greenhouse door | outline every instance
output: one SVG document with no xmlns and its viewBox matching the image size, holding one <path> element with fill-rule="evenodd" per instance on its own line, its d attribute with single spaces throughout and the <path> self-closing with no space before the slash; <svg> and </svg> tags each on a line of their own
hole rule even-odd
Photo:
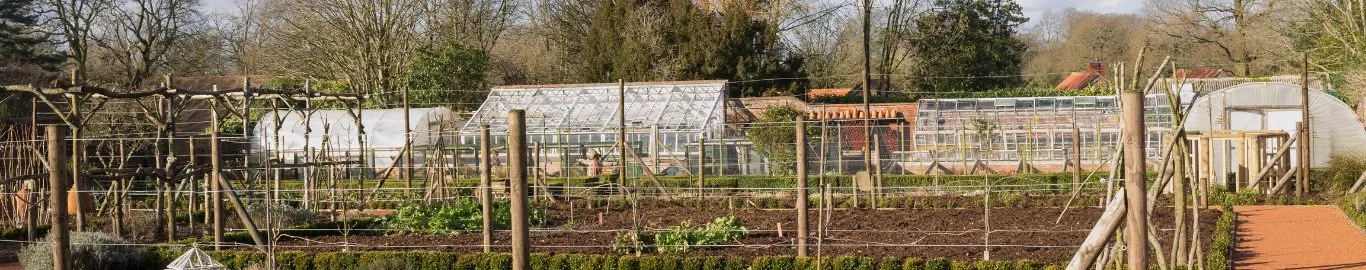
<svg viewBox="0 0 1366 270">
<path fill-rule="evenodd" d="M 1266 130 L 1279 130 L 1284 131 L 1291 136 L 1296 134 L 1295 126 L 1302 121 L 1302 110 L 1277 110 L 1275 111 L 1266 111 L 1266 119 L 1265 124 Z M 1297 147 L 1289 150 L 1286 154 L 1290 156 L 1290 160 L 1292 164 L 1298 164 Z"/>
</svg>

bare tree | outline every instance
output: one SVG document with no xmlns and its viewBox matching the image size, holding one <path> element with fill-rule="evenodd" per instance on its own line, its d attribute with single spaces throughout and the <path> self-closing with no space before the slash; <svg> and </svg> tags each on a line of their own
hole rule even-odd
<svg viewBox="0 0 1366 270">
<path fill-rule="evenodd" d="M 430 27 L 431 34 L 426 35 L 434 40 L 429 43 L 436 44 L 447 41 L 455 41 L 463 44 L 477 47 L 487 51 L 491 50 L 518 19 L 521 1 L 515 0 L 430 0 L 424 4 L 428 16 L 427 23 Z"/>
<path fill-rule="evenodd" d="M 1215 56 L 1203 62 L 1227 62 L 1237 75 L 1246 76 L 1266 71 L 1267 67 L 1261 67 L 1257 65 L 1276 65 L 1278 54 L 1287 51 L 1289 42 L 1277 31 L 1282 30 L 1287 22 L 1284 18 L 1293 18 L 1288 0 L 1151 0 L 1147 3 L 1146 11 L 1152 21 L 1152 32 L 1171 38 L 1170 43 L 1197 45 L 1199 49 L 1207 49 Z M 1186 50 L 1188 54 L 1201 52 Z"/>
<path fill-rule="evenodd" d="M 117 3 L 102 21 L 106 24 L 96 30 L 100 31 L 94 38 L 96 45 L 106 50 L 109 60 L 117 65 L 122 73 L 121 83 L 127 86 L 136 87 L 144 86 L 148 78 L 155 76 L 159 69 L 167 64 L 166 56 L 177 46 L 183 46 L 179 42 L 188 35 L 190 25 L 198 22 L 198 0 L 131 0 Z"/>
<path fill-rule="evenodd" d="M 301 73 L 345 80 L 357 93 L 376 94 L 397 91 L 403 87 L 410 53 L 418 44 L 417 35 L 424 3 L 417 0 L 300 0 L 278 2 L 283 11 L 278 17 L 281 21 L 281 29 L 270 33 L 274 42 L 270 57 L 289 63 L 289 69 Z M 381 104 L 386 104 L 385 95 L 376 95 L 373 99 Z"/>
<path fill-rule="evenodd" d="M 84 81 L 87 77 L 87 64 L 91 46 L 92 27 L 103 14 L 114 5 L 112 0 L 46 0 L 53 15 L 51 21 L 60 32 L 65 42 L 68 56 L 72 61 L 76 81 Z"/>
</svg>

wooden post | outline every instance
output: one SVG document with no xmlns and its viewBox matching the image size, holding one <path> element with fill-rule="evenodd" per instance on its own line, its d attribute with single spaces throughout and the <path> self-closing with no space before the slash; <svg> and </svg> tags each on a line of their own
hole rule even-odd
<svg viewBox="0 0 1366 270">
<path fill-rule="evenodd" d="M 1201 191 L 1199 201 L 1200 201 L 1199 205 L 1201 208 L 1208 207 L 1208 199 L 1209 193 L 1208 191 L 1214 178 L 1214 169 L 1212 165 L 1213 145 L 1212 140 L 1206 137 L 1201 137 L 1200 142 L 1199 166 L 1201 169 L 1201 178 L 1199 183 Z"/>
<path fill-rule="evenodd" d="M 82 195 L 86 188 L 82 180 L 80 182 L 80 176 L 83 170 L 84 154 L 83 142 L 81 141 L 83 125 L 84 121 L 81 116 L 80 105 L 82 99 L 75 94 L 70 94 L 69 106 L 70 130 L 70 145 L 69 161 L 71 166 L 70 171 L 71 182 L 69 183 L 74 194 L 76 203 L 75 207 L 76 211 L 74 215 L 75 230 L 84 232 L 86 224 L 86 219 L 85 196 Z M 65 207 L 60 211 L 68 211 Z M 50 166 L 59 166 L 53 164 Z"/>
<path fill-rule="evenodd" d="M 190 186 L 189 190 L 191 191 L 188 197 L 187 213 L 188 217 L 187 223 L 192 232 L 194 231 L 195 225 L 195 208 L 198 206 L 198 195 L 194 193 L 198 191 L 198 180 L 191 176 L 188 180 Z M 187 141 L 189 156 L 189 164 L 194 165 L 198 165 L 197 161 L 194 136 L 190 136 Z M 121 151 L 123 156 L 123 160 L 127 161 L 128 159 L 126 151 L 122 149 L 122 143 L 121 146 Z M 122 193 L 119 195 L 122 200 Z M 278 183 L 276 189 L 278 193 Z M 279 202 L 278 198 L 275 201 Z"/>
<path fill-rule="evenodd" d="M 1172 176 L 1176 182 L 1172 185 L 1175 196 L 1173 208 L 1175 218 L 1175 231 L 1173 237 L 1174 246 L 1172 255 L 1173 265 L 1178 266 L 1185 266 L 1185 260 L 1182 259 L 1186 253 L 1187 243 L 1184 241 L 1186 232 L 1185 223 L 1185 217 L 1187 205 L 1187 182 L 1186 159 L 1188 151 L 1186 151 L 1186 142 L 1183 136 L 1179 135 L 1172 138 L 1176 140 L 1173 147 L 1178 147 L 1176 151 L 1174 165 L 1174 171 Z"/>
<path fill-rule="evenodd" d="M 1123 128 L 1123 136 L 1126 198 L 1127 207 L 1134 211 L 1128 211 L 1126 222 L 1126 236 L 1128 269 L 1133 270 L 1144 270 L 1148 268 L 1147 226 L 1147 205 L 1145 192 L 1146 182 L 1146 160 L 1144 114 L 1143 115 L 1144 97 L 1143 91 L 1138 88 L 1121 93 Z"/>
<path fill-rule="evenodd" d="M 880 135 L 873 135 L 873 147 L 872 154 L 873 166 L 869 175 L 874 180 L 872 189 L 874 193 L 869 197 L 872 201 L 870 207 L 875 209 L 879 207 L 880 203 L 879 202 L 880 198 L 883 194 L 881 179 L 882 179 L 881 154 L 882 146 Z"/>
<path fill-rule="evenodd" d="M 71 269 L 69 247 L 70 249 L 67 206 L 68 196 L 68 180 L 70 171 L 66 169 L 67 157 L 66 149 L 62 146 L 63 132 L 55 125 L 48 125 L 46 129 L 49 173 L 50 193 L 49 197 L 51 220 L 50 239 L 52 244 L 54 270 L 66 270 Z"/>
<path fill-rule="evenodd" d="M 1296 187 L 1296 194 L 1299 196 L 1305 196 L 1309 190 L 1309 180 L 1311 163 L 1312 129 L 1309 107 L 1308 66 L 1308 52 L 1303 52 L 1301 56 L 1301 98 L 1302 106 L 1300 134 L 1302 136 L 1300 139 L 1300 176 L 1298 179 Z"/>
<path fill-rule="evenodd" d="M 1120 225 L 1121 217 L 1126 216 L 1126 207 L 1124 203 L 1126 194 L 1125 188 L 1121 188 L 1117 195 L 1112 198 L 1099 219 L 1085 239 L 1077 253 L 1072 257 L 1067 267 L 1068 270 L 1080 270 L 1089 269 L 1092 264 L 1100 254 L 1103 249 Z"/>
<path fill-rule="evenodd" d="M 511 168 L 509 177 L 511 190 L 511 201 L 512 257 L 514 270 L 530 270 L 528 240 L 527 191 L 527 156 L 525 110 L 510 110 L 508 120 L 508 164 Z"/>
<path fill-rule="evenodd" d="M 26 224 L 27 237 L 27 241 L 33 242 L 38 240 L 39 238 L 37 231 L 40 208 L 38 204 L 38 187 L 37 180 L 26 180 L 25 185 L 28 189 Z"/>
<path fill-rule="evenodd" d="M 491 152 L 489 127 L 486 123 L 480 125 L 481 132 L 480 137 L 480 170 L 479 197 L 481 204 L 483 216 L 482 221 L 482 229 L 483 249 L 484 253 L 491 252 L 492 236 L 492 207 L 491 176 L 492 172 L 491 163 Z"/>
<path fill-rule="evenodd" d="M 698 141 L 698 157 L 697 164 L 698 168 L 697 173 L 697 184 L 696 186 L 699 200 L 704 198 L 705 168 L 705 161 L 706 153 L 705 149 L 706 139 L 701 137 Z"/>
<path fill-rule="evenodd" d="M 797 210 L 797 257 L 807 257 L 807 239 L 809 234 L 808 215 L 808 163 L 805 127 L 805 117 L 799 115 L 796 120 L 795 127 L 795 155 L 797 159 L 796 165 L 797 181 L 797 198 L 795 203 Z"/>
<path fill-rule="evenodd" d="M 405 186 L 404 195 L 411 195 L 412 191 L 412 183 L 413 151 L 411 146 L 412 142 L 412 135 L 410 115 L 409 91 L 409 87 L 402 87 L 401 96 L 403 117 L 404 133 L 404 148 L 408 155 L 402 155 L 404 160 L 404 166 L 402 170 L 402 176 L 405 182 Z M 357 110 L 361 110 L 358 105 Z"/>
<path fill-rule="evenodd" d="M 862 87 L 864 143 L 863 148 L 864 170 L 869 172 L 869 177 L 873 177 L 873 162 L 871 154 L 872 148 L 872 113 L 870 105 L 870 100 L 872 84 L 870 76 L 871 72 L 870 48 L 871 38 L 871 16 L 873 0 L 863 0 L 862 13 L 862 43 L 863 65 Z M 858 193 L 857 185 L 855 185 L 854 194 Z M 876 196 L 872 196 L 874 203 L 876 200 Z M 871 206 L 876 209 L 876 202 Z M 854 199 L 857 203 L 857 194 Z"/>
<path fill-rule="evenodd" d="M 214 250 L 221 250 L 224 226 L 223 221 L 221 185 L 219 184 L 222 177 L 221 158 L 219 134 L 219 122 L 217 108 L 211 110 L 212 124 L 210 135 L 210 158 L 211 172 L 209 176 L 210 181 L 209 186 L 211 197 L 211 205 L 210 216 L 212 216 L 213 238 Z M 309 162 L 315 162 L 310 159 Z"/>
<path fill-rule="evenodd" d="M 122 179 L 117 179 L 111 183 L 113 192 L 111 195 L 113 196 L 113 212 L 112 210 L 113 219 L 111 223 L 113 235 L 120 237 L 124 237 L 124 226 L 122 189 L 121 185 L 122 183 Z M 191 216 L 189 224 L 193 224 L 193 216 Z M 191 210 L 189 213 L 193 213 Z"/>
<path fill-rule="evenodd" d="M 219 185 L 220 192 L 227 194 L 230 202 L 233 206 L 237 215 L 251 238 L 259 250 L 265 250 L 268 244 L 257 229 L 252 218 L 239 198 L 236 194 L 228 181 L 221 177 L 217 177 L 217 185 Z M 216 140 L 213 144 L 219 144 Z"/>
<path fill-rule="evenodd" d="M 1074 194 L 1078 194 L 1082 188 L 1082 165 L 1081 161 L 1082 157 L 1080 146 L 1080 134 L 1079 129 L 1074 123 L 1072 131 L 1072 141 L 1071 145 L 1072 149 L 1073 166 Z"/>
<path fill-rule="evenodd" d="M 620 170 L 618 173 L 618 177 L 619 185 L 624 186 L 626 185 L 626 165 L 627 149 L 626 144 L 628 143 L 626 139 L 625 100 L 625 93 L 626 89 L 624 81 L 625 80 L 619 79 L 618 99 L 618 124 L 617 145 L 619 152 L 618 166 Z"/>
</svg>

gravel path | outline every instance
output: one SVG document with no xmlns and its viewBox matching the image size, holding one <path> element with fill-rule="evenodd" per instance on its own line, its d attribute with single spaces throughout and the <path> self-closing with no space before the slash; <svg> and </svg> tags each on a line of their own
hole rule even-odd
<svg viewBox="0 0 1366 270">
<path fill-rule="evenodd" d="M 1238 214 L 1236 251 L 1233 257 L 1235 269 L 1366 269 L 1366 233 L 1346 218 L 1338 208 L 1331 206 L 1239 206 L 1233 208 Z"/>
</svg>

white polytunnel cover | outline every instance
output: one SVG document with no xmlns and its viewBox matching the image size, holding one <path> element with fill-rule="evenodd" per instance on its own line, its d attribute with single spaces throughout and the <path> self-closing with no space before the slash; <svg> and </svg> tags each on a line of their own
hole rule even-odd
<svg viewBox="0 0 1366 270">
<path fill-rule="evenodd" d="M 316 151 L 322 147 L 324 135 L 327 136 L 329 148 L 337 155 L 341 155 L 340 151 L 351 151 L 353 155 L 358 152 L 359 146 L 357 126 L 351 113 L 346 110 L 316 110 L 309 114 L 299 111 L 280 110 L 273 112 L 266 112 L 254 128 L 253 149 L 299 153 L 304 151 L 306 146 Z M 404 147 L 403 109 L 367 109 L 360 112 L 361 124 L 365 127 L 366 147 L 375 159 L 372 164 L 376 166 L 383 166 L 388 164 L 375 164 L 374 162 L 384 163 Z M 452 132 L 459 127 L 451 123 L 459 117 L 446 107 L 409 108 L 413 147 L 434 145 L 440 136 L 439 131 L 441 121 L 446 123 L 446 128 Z M 278 148 L 275 135 L 277 112 L 280 119 Z"/>
<path fill-rule="evenodd" d="M 1295 125 L 1301 121 L 1301 86 L 1293 84 L 1266 82 L 1239 84 L 1203 96 L 1197 99 L 1188 113 L 1185 128 L 1189 131 L 1234 130 L 1281 130 L 1295 135 Z M 1309 94 L 1310 122 L 1311 126 L 1312 167 L 1324 167 L 1332 157 L 1337 155 L 1363 157 L 1362 149 L 1366 146 L 1366 129 L 1350 107 L 1336 97 L 1317 89 L 1310 89 Z"/>
</svg>

